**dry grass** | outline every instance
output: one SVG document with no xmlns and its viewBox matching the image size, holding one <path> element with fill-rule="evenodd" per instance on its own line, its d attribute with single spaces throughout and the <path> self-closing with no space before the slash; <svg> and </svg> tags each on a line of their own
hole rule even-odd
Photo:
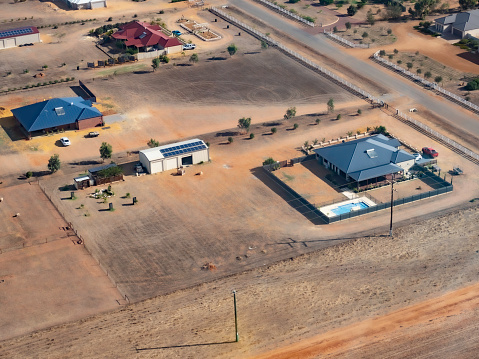
<svg viewBox="0 0 479 359">
<path fill-rule="evenodd" d="M 355 43 L 359 43 L 370 44 L 371 47 L 375 47 L 384 45 L 388 45 L 394 43 L 397 39 L 394 33 L 388 34 L 389 26 L 382 24 L 376 24 L 372 26 L 364 25 L 354 26 L 350 29 L 344 31 L 340 31 L 336 34 L 346 39 Z M 367 38 L 362 36 L 367 32 Z"/>
</svg>

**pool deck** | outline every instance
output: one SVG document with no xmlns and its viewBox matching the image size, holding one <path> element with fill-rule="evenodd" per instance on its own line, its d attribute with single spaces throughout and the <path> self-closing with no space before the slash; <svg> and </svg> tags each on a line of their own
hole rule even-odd
<svg viewBox="0 0 479 359">
<path fill-rule="evenodd" d="M 375 206 L 377 204 L 368 198 L 364 196 L 358 198 L 347 200 L 342 202 L 338 202 L 331 205 L 325 206 L 320 208 L 321 213 L 322 212 L 329 217 L 333 217 L 338 216 L 332 210 L 337 208 L 337 207 L 349 204 L 362 202 L 366 204 L 369 207 Z M 354 206 L 352 210 L 356 210 L 354 208 Z"/>
</svg>

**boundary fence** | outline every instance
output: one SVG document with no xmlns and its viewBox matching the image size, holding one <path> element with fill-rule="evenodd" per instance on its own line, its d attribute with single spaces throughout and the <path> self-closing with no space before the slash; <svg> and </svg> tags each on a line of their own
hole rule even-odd
<svg viewBox="0 0 479 359">
<path fill-rule="evenodd" d="M 332 217 L 329 217 L 321 211 L 316 205 L 312 204 L 306 199 L 277 177 L 273 172 L 279 169 L 289 162 L 298 163 L 314 159 L 315 155 L 310 155 L 289 160 L 278 162 L 274 164 L 262 166 L 264 170 L 270 178 L 297 201 L 300 205 L 293 207 L 309 219 L 321 219 L 324 223 L 329 224 L 355 217 L 389 208 L 391 207 L 391 201 L 378 203 L 374 206 L 369 207 L 355 211 Z M 453 191 L 453 185 L 432 172 L 424 168 L 424 175 L 430 178 L 443 187 L 419 194 L 397 199 L 393 201 L 393 206 L 396 206 L 409 203 L 447 193 Z M 366 192 L 362 192 L 357 196 L 367 196 Z M 287 201 L 292 205 L 293 201 Z"/>
<path fill-rule="evenodd" d="M 342 37 L 335 34 L 331 31 L 324 30 L 324 34 L 352 48 L 368 48 L 371 46 L 368 44 L 357 44 L 348 40 L 347 40 Z"/>
<path fill-rule="evenodd" d="M 391 68 L 405 76 L 410 78 L 415 81 L 438 92 L 454 102 L 455 102 L 479 115 L 479 106 L 476 105 L 464 99 L 459 96 L 448 91 L 440 87 L 437 83 L 428 81 L 425 79 L 395 64 L 381 57 L 378 51 L 373 54 L 373 59 L 378 62 Z"/>
<path fill-rule="evenodd" d="M 353 94 L 368 101 L 372 104 L 383 106 L 390 110 L 393 110 L 393 117 L 407 124 L 443 144 L 449 148 L 479 166 L 479 155 L 436 131 L 424 124 L 407 116 L 396 109 L 391 108 L 381 100 L 377 98 L 353 84 L 347 81 L 328 70 L 314 63 L 310 60 L 299 54 L 289 49 L 277 41 L 254 29 L 233 17 L 212 6 L 209 11 L 241 28 L 260 40 L 263 40 L 276 47 L 287 55 L 314 71 L 318 72 L 333 82 L 344 88 Z M 470 104 L 479 109 L 479 107 L 471 103 Z M 401 72 L 407 71 L 401 68 Z M 411 75 L 418 77 L 418 76 L 411 73 Z M 464 102 L 468 102 L 461 99 Z"/>
<path fill-rule="evenodd" d="M 298 15 L 295 14 L 277 5 L 276 4 L 266 0 L 254 0 L 256 1 L 264 4 L 264 5 L 269 7 L 279 12 L 280 13 L 287 15 L 287 16 L 304 23 L 309 26 L 314 27 L 316 23 L 307 20 Z"/>
<path fill-rule="evenodd" d="M 78 232 L 73 226 L 72 224 L 58 208 L 53 201 L 51 197 L 43 186 L 42 186 L 40 181 L 37 181 L 38 184 L 43 193 L 54 207 L 59 214 L 68 225 L 71 230 L 75 233 L 75 235 L 78 239 L 75 244 L 82 244 L 86 250 L 90 255 L 98 264 L 98 265 L 106 275 L 109 279 L 115 288 L 116 287 L 118 291 L 123 298 L 126 302 L 130 303 L 130 299 L 123 290 L 119 287 L 117 282 L 111 275 L 108 270 L 103 264 L 97 256 L 95 256 L 89 245 L 87 240 L 82 236 Z"/>
</svg>

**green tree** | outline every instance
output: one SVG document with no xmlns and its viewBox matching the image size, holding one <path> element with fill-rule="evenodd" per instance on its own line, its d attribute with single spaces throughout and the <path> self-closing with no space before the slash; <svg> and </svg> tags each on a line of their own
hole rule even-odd
<svg viewBox="0 0 479 359">
<path fill-rule="evenodd" d="M 276 127 L 272 127 L 274 128 L 271 128 L 271 133 L 274 134 L 277 132 L 277 128 Z"/>
<path fill-rule="evenodd" d="M 406 65 L 409 71 L 413 66 L 412 62 L 408 62 Z"/>
<path fill-rule="evenodd" d="M 327 103 L 328 113 L 330 112 L 334 112 L 334 99 L 332 98 L 331 97 Z"/>
<path fill-rule="evenodd" d="M 351 29 L 352 26 L 350 22 L 346 22 L 345 24 L 346 28 L 346 29 L 350 30 L 348 29 Z"/>
<path fill-rule="evenodd" d="M 189 62 L 193 63 L 197 63 L 199 60 L 199 58 L 197 54 L 195 53 L 191 55 L 189 59 Z"/>
<path fill-rule="evenodd" d="M 237 50 L 238 50 L 235 44 L 231 43 L 233 44 L 230 44 L 227 48 L 228 54 L 229 52 L 230 56 L 233 56 L 235 53 L 236 55 Z"/>
<path fill-rule="evenodd" d="M 366 38 L 370 35 L 366 32 L 363 32 L 362 37 L 364 38 Z"/>
<path fill-rule="evenodd" d="M 465 90 L 471 91 L 478 90 L 479 88 L 479 77 L 468 82 L 465 88 L 467 89 Z"/>
<path fill-rule="evenodd" d="M 394 54 L 398 54 L 399 51 L 396 49 L 393 50 Z"/>
<path fill-rule="evenodd" d="M 61 162 L 58 154 L 55 154 L 50 157 L 47 167 L 53 173 L 59 170 L 61 166 Z"/>
<path fill-rule="evenodd" d="M 291 107 L 289 108 L 288 108 L 284 116 L 284 119 L 290 119 L 296 116 L 296 107 Z"/>
<path fill-rule="evenodd" d="M 152 65 L 151 65 L 153 69 L 154 72 L 159 66 L 160 64 L 160 59 L 158 58 L 154 58 L 152 61 Z"/>
<path fill-rule="evenodd" d="M 263 49 L 267 49 L 269 46 L 267 42 L 263 40 L 261 42 L 261 48 Z"/>
<path fill-rule="evenodd" d="M 342 114 L 338 114 L 336 118 L 336 120 L 340 120 L 342 116 L 340 115 Z"/>
<path fill-rule="evenodd" d="M 228 142 L 229 144 L 233 143 L 234 140 L 233 137 L 228 137 Z"/>
<path fill-rule="evenodd" d="M 371 10 L 370 9 L 367 13 L 367 17 L 366 20 L 371 26 L 375 24 L 376 20 Z"/>
<path fill-rule="evenodd" d="M 251 123 L 251 118 L 246 118 L 244 117 L 238 120 L 238 128 L 246 130 L 246 132 L 249 132 L 250 127 Z"/>
<path fill-rule="evenodd" d="M 398 3 L 388 3 L 390 4 L 386 6 L 386 12 L 384 16 L 385 21 L 386 20 L 396 20 L 400 18 L 402 14 L 403 10 L 403 6 Z"/>
<path fill-rule="evenodd" d="M 436 83 L 441 83 L 443 80 L 444 79 L 440 76 L 436 76 L 434 80 Z"/>
<path fill-rule="evenodd" d="M 386 51 L 384 50 L 380 50 L 379 53 L 380 56 L 385 56 L 386 55 Z"/>
<path fill-rule="evenodd" d="M 267 165 L 274 164 L 277 162 L 271 157 L 267 158 L 263 163 L 263 165 Z"/>
<path fill-rule="evenodd" d="M 414 4 L 414 9 L 410 8 L 409 8 L 408 12 L 414 17 L 419 19 L 423 19 L 432 12 L 440 1 L 441 0 L 419 0 Z"/>
<path fill-rule="evenodd" d="M 392 34 L 392 29 L 389 28 L 387 31 L 387 34 L 390 35 Z"/>
<path fill-rule="evenodd" d="M 294 123 L 293 128 L 293 130 L 296 130 L 299 126 L 299 124 L 298 123 Z"/>
<path fill-rule="evenodd" d="M 358 10 L 356 6 L 352 5 L 350 5 L 347 10 L 347 12 L 348 16 L 352 16 L 351 17 L 355 15 L 356 14 Z"/>
<path fill-rule="evenodd" d="M 424 77 L 428 79 L 428 77 L 429 79 L 432 75 L 430 71 L 428 71 L 424 73 Z"/>
<path fill-rule="evenodd" d="M 378 134 L 383 134 L 387 136 L 389 134 L 386 129 L 385 126 L 377 126 L 375 127 L 374 128 L 374 132 Z"/>
<path fill-rule="evenodd" d="M 362 110 L 360 109 L 357 110 L 357 115 L 361 115 L 362 114 Z"/>
<path fill-rule="evenodd" d="M 466 10 L 474 8 L 477 4 L 477 0 L 459 0 L 459 4 L 461 9 L 464 10 Z"/>
<path fill-rule="evenodd" d="M 321 120 L 318 118 L 315 120 L 316 125 L 320 125 L 319 124 Z"/>
<path fill-rule="evenodd" d="M 254 133 L 250 133 L 249 137 L 251 140 L 254 139 L 255 136 Z"/>
<path fill-rule="evenodd" d="M 422 73 L 422 69 L 419 68 L 416 70 L 417 74 L 421 74 Z"/>
<path fill-rule="evenodd" d="M 112 157 L 112 146 L 106 142 L 102 142 L 102 143 L 99 150 L 100 154 L 100 157 L 104 160 Z"/>
<path fill-rule="evenodd" d="M 159 147 L 159 145 L 160 145 L 158 141 L 152 138 L 147 142 L 147 145 L 151 148 L 155 147 Z"/>
</svg>

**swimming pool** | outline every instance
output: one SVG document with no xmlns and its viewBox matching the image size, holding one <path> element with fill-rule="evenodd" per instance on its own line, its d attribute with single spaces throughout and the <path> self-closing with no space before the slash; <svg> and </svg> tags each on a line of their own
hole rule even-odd
<svg viewBox="0 0 479 359">
<path fill-rule="evenodd" d="M 344 204 L 330 210 L 336 215 L 339 215 L 351 212 L 352 210 L 368 208 L 370 206 L 364 202 L 360 201 L 362 202 L 356 202 Z"/>
</svg>

